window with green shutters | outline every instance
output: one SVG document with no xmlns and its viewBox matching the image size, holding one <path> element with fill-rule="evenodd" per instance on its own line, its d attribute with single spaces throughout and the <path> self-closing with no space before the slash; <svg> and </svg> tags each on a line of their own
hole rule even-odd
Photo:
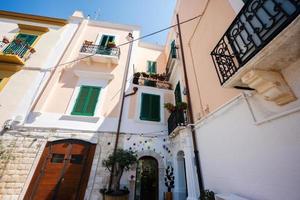
<svg viewBox="0 0 300 200">
<path fill-rule="evenodd" d="M 157 63 L 154 61 L 147 61 L 148 65 L 147 72 L 151 74 L 156 74 L 157 70 L 156 67 L 157 69 Z"/>
<path fill-rule="evenodd" d="M 156 95 L 144 93 L 142 93 L 141 96 L 141 104 L 140 119 L 143 120 L 151 121 L 155 121 L 159 122 L 160 120 L 160 95 Z"/>
<path fill-rule="evenodd" d="M 27 46 L 31 46 L 37 38 L 38 37 L 37 35 L 33 35 L 29 34 L 19 33 L 16 37 L 16 39 L 11 42 L 4 50 L 3 52 L 7 54 L 15 54 L 21 56 L 19 57 L 23 57 L 24 55 L 28 50 Z"/>
<path fill-rule="evenodd" d="M 73 115 L 79 115 L 90 116 L 94 116 L 94 114 L 96 106 L 101 89 L 100 87 L 88 86 L 81 86 L 80 91 L 76 100 L 75 105 L 71 113 Z"/>
</svg>

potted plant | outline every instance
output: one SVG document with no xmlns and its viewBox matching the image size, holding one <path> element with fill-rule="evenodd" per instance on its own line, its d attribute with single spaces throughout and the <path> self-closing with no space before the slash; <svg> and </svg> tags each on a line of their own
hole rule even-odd
<svg viewBox="0 0 300 200">
<path fill-rule="evenodd" d="M 182 111 L 186 110 L 188 106 L 186 102 L 180 102 L 176 103 L 176 109 L 180 111 Z"/>
<path fill-rule="evenodd" d="M 112 183 L 111 188 L 105 189 L 101 189 L 100 192 L 104 195 L 104 199 L 107 200 L 128 200 L 128 198 L 129 190 L 125 188 L 126 189 L 120 189 L 120 182 L 123 172 L 129 170 L 132 165 L 136 163 L 137 159 L 137 158 L 134 152 L 130 150 L 117 149 L 115 153 L 108 156 L 108 158 L 104 160 L 103 159 L 102 165 L 110 171 L 112 171 L 111 170 L 113 166 L 114 168 L 112 176 Z"/>
<path fill-rule="evenodd" d="M 110 41 L 107 43 L 107 47 L 110 48 L 115 48 L 116 46 L 115 42 L 114 41 Z"/>
<path fill-rule="evenodd" d="M 164 109 L 165 107 L 171 114 L 174 110 L 175 111 L 176 108 L 175 107 L 172 103 L 165 103 L 164 105 Z"/>
<path fill-rule="evenodd" d="M 141 73 L 140 72 L 136 72 L 135 74 L 134 72 L 133 79 L 133 83 L 135 84 L 139 84 L 139 78 L 141 75 Z"/>
<path fill-rule="evenodd" d="M 168 189 L 168 192 L 165 193 L 165 199 L 168 200 L 172 200 L 172 188 L 174 188 L 174 180 L 175 178 L 173 172 L 173 168 L 172 166 L 168 166 L 166 169 L 165 180 L 165 184 Z"/>
<path fill-rule="evenodd" d="M 36 51 L 33 47 L 29 47 L 30 54 L 31 53 L 35 53 Z"/>
<path fill-rule="evenodd" d="M 214 193 L 213 191 L 207 190 L 203 190 L 205 191 L 201 192 L 199 200 L 215 200 Z"/>
<path fill-rule="evenodd" d="M 9 43 L 9 39 L 8 38 L 4 36 L 2 40 L 2 41 L 4 44 L 8 44 Z"/>
</svg>

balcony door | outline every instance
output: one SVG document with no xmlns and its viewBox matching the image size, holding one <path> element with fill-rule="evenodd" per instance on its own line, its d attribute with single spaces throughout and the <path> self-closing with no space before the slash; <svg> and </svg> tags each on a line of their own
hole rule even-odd
<svg viewBox="0 0 300 200">
<path fill-rule="evenodd" d="M 44 151 L 42 155 L 24 199 L 27 200 L 76 200 L 83 199 L 88 181 L 94 153 L 96 145 L 90 144 L 90 143 L 78 140 L 68 139 L 70 140 L 63 140 L 47 143 Z"/>
</svg>

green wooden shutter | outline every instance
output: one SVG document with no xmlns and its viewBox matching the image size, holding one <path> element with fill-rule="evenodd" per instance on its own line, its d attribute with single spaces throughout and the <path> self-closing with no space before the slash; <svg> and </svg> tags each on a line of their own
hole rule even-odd
<svg viewBox="0 0 300 200">
<path fill-rule="evenodd" d="M 31 46 L 37 38 L 39 36 L 27 34 L 21 33 L 17 35 L 16 39 L 23 41 L 21 43 L 17 43 L 16 40 L 13 41 L 7 46 L 3 52 L 9 54 L 16 54 L 20 56 L 22 58 L 27 51 L 29 49 L 24 46 Z"/>
<path fill-rule="evenodd" d="M 158 95 L 154 95 L 150 94 L 142 93 L 141 98 L 141 109 L 140 118 L 141 120 L 154 121 L 160 121 L 160 96 Z"/>
<path fill-rule="evenodd" d="M 171 54 L 172 58 L 177 58 L 176 51 L 176 47 L 175 40 L 173 40 L 171 44 Z"/>
<path fill-rule="evenodd" d="M 97 103 L 101 88 L 100 87 L 82 86 L 81 85 L 80 91 L 76 100 L 76 101 L 75 105 L 71 114 L 73 115 L 77 115 L 92 116 L 94 115 L 95 108 Z"/>
<path fill-rule="evenodd" d="M 158 95 L 151 95 L 152 99 L 151 97 L 151 120 L 154 121 L 160 121 L 160 96 Z"/>
<path fill-rule="evenodd" d="M 103 35 L 100 42 L 100 46 L 102 47 L 106 47 L 108 40 L 108 36 L 107 35 Z"/>
<path fill-rule="evenodd" d="M 147 61 L 148 65 L 147 72 L 151 74 L 156 74 L 156 70 L 157 72 L 156 68 L 156 64 L 158 64 L 154 61 Z"/>
<path fill-rule="evenodd" d="M 180 86 L 180 82 L 178 82 L 175 89 L 174 93 L 175 99 L 176 104 L 179 103 L 183 102 L 182 101 L 181 91 Z"/>
</svg>

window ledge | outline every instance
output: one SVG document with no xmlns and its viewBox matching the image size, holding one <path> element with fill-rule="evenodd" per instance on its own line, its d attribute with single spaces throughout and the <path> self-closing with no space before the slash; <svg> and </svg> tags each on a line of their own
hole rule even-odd
<svg viewBox="0 0 300 200">
<path fill-rule="evenodd" d="M 60 120 L 64 120 L 77 121 L 86 122 L 93 123 L 97 123 L 100 118 L 98 117 L 91 116 L 87 116 L 71 115 L 63 115 L 58 119 Z"/>
</svg>

